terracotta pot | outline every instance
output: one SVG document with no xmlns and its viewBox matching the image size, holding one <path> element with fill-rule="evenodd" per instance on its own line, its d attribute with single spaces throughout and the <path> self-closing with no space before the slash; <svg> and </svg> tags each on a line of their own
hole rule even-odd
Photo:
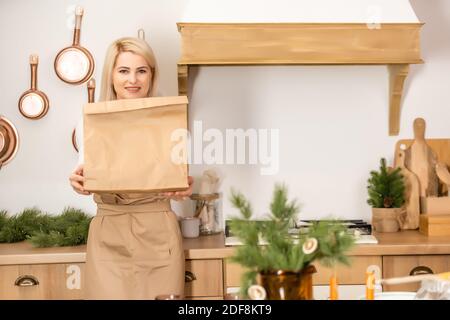
<svg viewBox="0 0 450 320">
<path fill-rule="evenodd" d="M 266 291 L 268 300 L 312 300 L 313 296 L 312 275 L 317 272 L 313 265 L 310 265 L 301 271 L 297 272 L 279 270 L 261 272 L 260 275 L 261 284 Z"/>
<path fill-rule="evenodd" d="M 372 224 L 374 231 L 382 233 L 385 232 L 396 232 L 400 230 L 401 221 L 400 220 L 402 212 L 402 208 L 372 208 Z"/>
</svg>

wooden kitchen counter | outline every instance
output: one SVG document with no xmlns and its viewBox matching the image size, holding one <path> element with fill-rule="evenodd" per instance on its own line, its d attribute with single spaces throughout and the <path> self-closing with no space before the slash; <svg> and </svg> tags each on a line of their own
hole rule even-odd
<svg viewBox="0 0 450 320">
<path fill-rule="evenodd" d="M 364 244 L 356 245 L 350 254 L 355 256 L 388 255 L 419 255 L 450 254 L 450 237 L 427 237 L 421 234 L 417 231 L 401 231 L 403 232 L 375 234 L 379 242 L 378 244 Z M 80 263 L 85 262 L 85 256 L 86 246 L 42 248 L 33 248 L 31 244 L 27 242 L 19 242 L 21 243 L 4 244 L 0 244 L 0 265 L 27 264 L 60 263 Z M 233 247 L 225 247 L 224 242 L 224 236 L 222 233 L 217 235 L 203 236 L 193 239 L 184 239 L 185 259 L 221 259 L 229 257 L 233 255 Z"/>
<path fill-rule="evenodd" d="M 0 243 L 0 265 L 33 264 L 58 263 L 81 263 L 85 262 L 86 256 L 86 245 L 66 247 L 36 248 L 26 241 L 15 243 Z M 225 249 L 223 232 L 217 235 L 203 236 L 192 239 L 184 239 L 183 244 L 186 259 L 219 259 L 224 257 L 230 255 L 227 250 L 223 251 Z"/>
</svg>

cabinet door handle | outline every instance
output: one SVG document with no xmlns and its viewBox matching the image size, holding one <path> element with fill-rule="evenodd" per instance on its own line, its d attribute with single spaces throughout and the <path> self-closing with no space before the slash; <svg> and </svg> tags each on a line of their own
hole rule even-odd
<svg viewBox="0 0 450 320">
<path fill-rule="evenodd" d="M 185 282 L 188 283 L 193 281 L 197 279 L 195 275 L 194 273 L 193 275 L 193 273 L 189 271 L 185 271 Z"/>
<path fill-rule="evenodd" d="M 411 270 L 409 275 L 411 276 L 427 274 L 434 274 L 433 270 L 430 268 L 426 266 L 417 266 Z"/>
<path fill-rule="evenodd" d="M 39 285 L 39 282 L 37 278 L 31 275 L 26 275 L 22 276 L 19 276 L 15 281 L 15 285 L 21 287 L 35 286 Z"/>
</svg>

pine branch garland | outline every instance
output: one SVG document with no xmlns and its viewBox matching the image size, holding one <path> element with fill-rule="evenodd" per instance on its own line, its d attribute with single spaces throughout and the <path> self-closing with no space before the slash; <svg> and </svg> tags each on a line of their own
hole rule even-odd
<svg viewBox="0 0 450 320">
<path fill-rule="evenodd" d="M 0 230 L 2 230 L 4 225 L 6 224 L 8 219 L 7 212 L 6 210 L 0 210 Z"/>
<path fill-rule="evenodd" d="M 7 242 L 9 243 L 23 241 L 30 237 L 34 231 L 38 230 L 42 230 L 47 231 L 48 225 L 48 220 L 42 213 L 39 209 L 35 208 L 29 208 L 24 210 L 20 213 L 12 217 L 8 218 L 0 231 L 0 242 Z"/>
<path fill-rule="evenodd" d="M 81 210 L 68 207 L 59 215 L 51 215 L 43 213 L 37 208 L 32 208 L 26 209 L 17 215 L 8 217 L 6 211 L 0 211 L 0 242 L 14 243 L 26 240 L 31 242 L 33 246 L 38 247 L 69 246 L 84 244 L 87 242 L 87 238 L 90 222 L 92 218 Z"/>
</svg>

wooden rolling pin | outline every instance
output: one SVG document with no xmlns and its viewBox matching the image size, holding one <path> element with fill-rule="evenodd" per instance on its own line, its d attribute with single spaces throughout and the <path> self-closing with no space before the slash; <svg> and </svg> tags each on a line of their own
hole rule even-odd
<svg viewBox="0 0 450 320">
<path fill-rule="evenodd" d="M 450 272 L 444 272 L 446 273 L 434 274 L 430 274 L 420 275 L 401 277 L 391 278 L 385 279 L 381 279 L 377 281 L 376 282 L 383 285 L 392 285 L 403 284 L 408 283 L 419 282 L 423 280 L 433 279 L 437 279 L 450 280 Z"/>
</svg>

